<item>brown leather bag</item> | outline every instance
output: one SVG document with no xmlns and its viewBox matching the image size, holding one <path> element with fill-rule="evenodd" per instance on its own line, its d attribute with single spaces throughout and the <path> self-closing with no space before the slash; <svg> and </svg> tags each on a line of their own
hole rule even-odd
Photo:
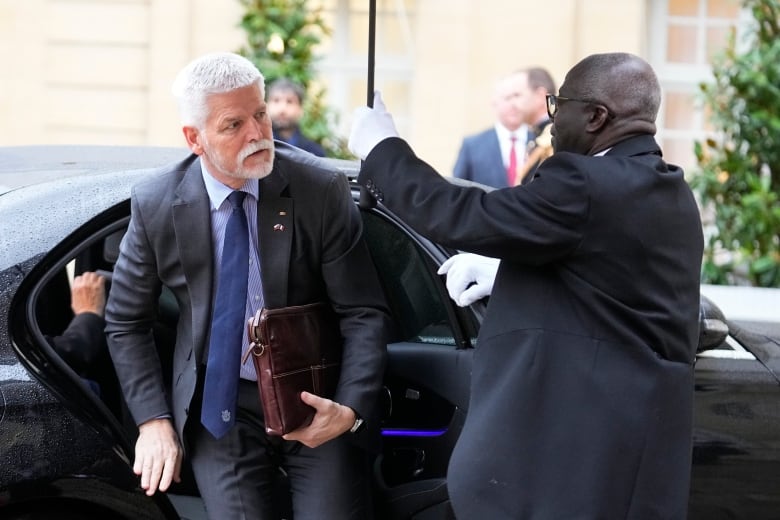
<svg viewBox="0 0 780 520">
<path fill-rule="evenodd" d="M 250 348 L 244 356 L 243 363 L 251 353 L 256 370 L 258 386 L 267 434 L 280 436 L 311 423 L 315 410 L 300 399 L 301 391 L 307 391 L 322 397 L 330 398 L 334 396 L 340 373 L 343 342 L 340 332 L 338 317 L 328 304 L 320 302 L 311 304 L 273 309 L 261 309 L 248 321 Z"/>
</svg>

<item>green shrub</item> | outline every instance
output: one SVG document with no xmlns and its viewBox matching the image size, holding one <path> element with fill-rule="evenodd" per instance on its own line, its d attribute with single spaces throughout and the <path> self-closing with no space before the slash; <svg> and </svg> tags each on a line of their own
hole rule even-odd
<svg viewBox="0 0 780 520">
<path fill-rule="evenodd" d="M 694 148 L 700 170 L 692 178 L 691 183 L 705 210 L 714 213 L 714 230 L 706 243 L 702 277 L 704 282 L 719 284 L 748 284 L 766 287 L 780 287 L 780 3 L 776 0 L 743 0 L 742 5 L 753 14 L 752 24 L 742 40 L 733 31 L 724 51 L 713 62 L 714 82 L 702 84 L 700 88 L 718 138 L 695 143 Z"/>
<path fill-rule="evenodd" d="M 330 28 L 326 26 L 321 10 L 308 7 L 306 0 L 238 0 L 246 8 L 240 24 L 247 34 L 247 44 L 237 52 L 254 62 L 262 72 L 268 84 L 280 77 L 287 77 L 302 85 L 307 94 L 304 103 L 304 115 L 300 123 L 301 130 L 304 135 L 322 145 L 328 156 L 343 158 L 352 157 L 347 148 L 345 140 L 339 137 L 333 128 L 337 125 L 337 116 L 334 111 L 325 105 L 326 90 L 322 87 L 314 88 L 314 65 L 317 59 L 313 49 L 326 36 L 330 35 Z"/>
</svg>

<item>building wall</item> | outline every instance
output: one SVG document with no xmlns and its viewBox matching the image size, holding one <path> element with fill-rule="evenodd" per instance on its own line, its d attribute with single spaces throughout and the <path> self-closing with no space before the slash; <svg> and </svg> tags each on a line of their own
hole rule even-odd
<svg viewBox="0 0 780 520">
<path fill-rule="evenodd" d="M 178 69 L 195 56 L 211 50 L 237 50 L 245 39 L 238 25 L 243 9 L 237 0 L 0 0 L 0 63 L 4 64 L 0 86 L 0 145 L 79 143 L 177 145 L 184 144 L 169 87 Z M 402 4 L 408 30 L 386 31 L 378 40 L 376 88 L 382 88 L 401 132 L 422 156 L 444 174 L 450 174 L 462 137 L 493 124 L 490 96 L 495 79 L 514 69 L 535 64 L 548 67 L 559 84 L 567 68 L 589 53 L 620 50 L 646 56 L 648 4 L 659 3 L 653 0 L 491 0 L 380 0 L 379 4 L 389 12 Z M 365 102 L 363 33 L 359 24 L 343 45 L 323 44 L 324 55 L 320 65 L 322 84 L 329 89 L 329 101 L 340 114 L 339 133 L 347 137 L 353 108 Z M 365 8 L 353 0 L 318 0 L 333 11 L 334 24 L 349 17 L 347 12 Z M 343 37 L 337 30 L 334 39 Z"/>
<path fill-rule="evenodd" d="M 243 36 L 236 27 L 241 14 L 239 2 L 224 0 L 0 0 L 0 63 L 4 64 L 0 89 L 0 144 L 11 145 L 52 143 L 130 144 L 183 145 L 169 86 L 177 70 L 194 56 L 209 50 L 238 48 Z"/>
<path fill-rule="evenodd" d="M 594 52 L 623 51 L 641 54 L 644 35 L 644 0 L 547 0 L 543 2 L 490 0 L 474 1 L 420 0 L 417 30 L 417 56 L 412 103 L 413 123 L 408 136 L 417 152 L 442 173 L 450 174 L 463 136 L 493 125 L 494 117 L 490 99 L 495 82 L 498 78 L 518 68 L 537 65 L 547 68 L 559 85 L 563 80 L 565 72 L 579 59 Z M 432 36 L 430 27 L 446 26 L 451 28 Z M 617 27 L 615 31 L 604 31 L 603 27 Z"/>
</svg>

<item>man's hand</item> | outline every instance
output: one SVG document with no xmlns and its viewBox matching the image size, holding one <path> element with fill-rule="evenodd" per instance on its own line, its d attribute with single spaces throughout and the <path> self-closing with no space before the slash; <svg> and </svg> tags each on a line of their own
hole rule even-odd
<svg viewBox="0 0 780 520">
<path fill-rule="evenodd" d="M 471 253 L 462 253 L 454 256 L 445 261 L 438 270 L 438 274 L 447 274 L 446 285 L 450 296 L 458 306 L 465 307 L 477 300 L 490 295 L 500 260 Z"/>
<path fill-rule="evenodd" d="M 139 426 L 139 436 L 136 444 L 135 461 L 133 468 L 134 473 L 141 476 L 141 487 L 146 490 L 147 496 L 152 496 L 158 489 L 162 492 L 166 492 L 173 480 L 180 483 L 180 473 L 182 458 L 182 452 L 177 435 L 170 420 L 166 418 L 149 420 Z"/>
<path fill-rule="evenodd" d="M 391 114 L 387 112 L 379 91 L 374 91 L 374 108 L 360 107 L 354 111 L 354 118 L 348 144 L 350 151 L 361 159 L 365 159 L 374 147 L 386 138 L 393 137 L 399 137 Z"/>
<path fill-rule="evenodd" d="M 310 448 L 314 448 L 348 431 L 353 425 L 356 419 L 355 413 L 351 408 L 307 392 L 301 392 L 302 401 L 315 409 L 316 413 L 310 425 L 296 430 L 283 436 L 285 440 L 299 441 Z"/>
<path fill-rule="evenodd" d="M 85 272 L 74 278 L 71 289 L 71 306 L 74 314 L 78 314 L 86 312 L 92 312 L 102 317 L 104 313 L 106 301 L 105 288 L 105 278 L 93 272 Z"/>
</svg>

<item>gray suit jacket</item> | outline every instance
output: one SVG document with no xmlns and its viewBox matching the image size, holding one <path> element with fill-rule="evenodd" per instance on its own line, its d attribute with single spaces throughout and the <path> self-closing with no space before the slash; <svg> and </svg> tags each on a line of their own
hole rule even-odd
<svg viewBox="0 0 780 520">
<path fill-rule="evenodd" d="M 212 307 L 213 268 L 209 201 L 196 155 L 134 187 L 131 200 L 132 215 L 127 232 L 122 241 L 106 309 L 108 343 L 129 409 L 137 424 L 167 414 L 172 415 L 181 440 L 185 441 L 183 434 L 200 375 L 206 362 Z M 319 168 L 314 161 L 291 147 L 278 143 L 273 173 L 260 181 L 258 212 L 258 237 L 265 305 L 270 308 L 329 300 L 339 316 L 344 343 L 343 370 L 334 400 L 355 409 L 362 417 L 371 417 L 381 385 L 386 356 L 387 311 L 379 282 L 362 235 L 362 223 L 344 175 Z M 169 288 L 178 302 L 179 314 L 170 389 L 166 387 L 152 331 L 162 286 Z M 273 229 L 279 223 L 284 230 Z"/>
</svg>

